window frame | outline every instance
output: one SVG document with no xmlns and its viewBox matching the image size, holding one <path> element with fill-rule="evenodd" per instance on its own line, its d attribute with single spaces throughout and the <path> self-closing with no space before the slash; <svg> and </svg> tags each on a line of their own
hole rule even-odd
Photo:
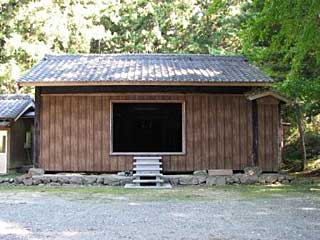
<svg viewBox="0 0 320 240">
<path fill-rule="evenodd" d="M 110 100 L 110 133 L 109 137 L 110 141 L 110 155 L 114 156 L 125 155 L 185 155 L 186 153 L 186 128 L 185 107 L 185 100 L 131 100 L 127 99 L 129 100 Z M 114 152 L 113 149 L 113 104 L 116 103 L 181 103 L 182 119 L 182 151 L 180 152 Z"/>
</svg>

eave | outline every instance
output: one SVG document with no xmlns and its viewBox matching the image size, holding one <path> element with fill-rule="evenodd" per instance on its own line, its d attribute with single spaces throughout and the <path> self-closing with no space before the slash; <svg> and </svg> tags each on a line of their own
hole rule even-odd
<svg viewBox="0 0 320 240">
<path fill-rule="evenodd" d="M 247 99 L 252 101 L 261 98 L 269 96 L 271 96 L 279 100 L 284 103 L 290 103 L 290 100 L 287 98 L 273 91 L 269 90 L 267 91 L 259 92 L 255 92 L 249 93 L 246 95 Z"/>
<path fill-rule="evenodd" d="M 152 81 L 139 80 L 135 81 L 89 81 L 91 82 L 85 81 L 59 81 L 55 82 L 51 81 L 27 82 L 18 82 L 18 87 L 29 87 L 33 86 L 37 87 L 52 86 L 131 86 L 188 86 L 226 86 L 224 87 L 233 86 L 237 86 L 260 87 L 268 87 L 272 86 L 272 83 L 262 82 L 215 82 L 193 81 Z"/>
</svg>

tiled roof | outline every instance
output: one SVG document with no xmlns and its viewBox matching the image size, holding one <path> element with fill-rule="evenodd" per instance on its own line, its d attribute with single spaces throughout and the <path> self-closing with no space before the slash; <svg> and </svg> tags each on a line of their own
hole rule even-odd
<svg viewBox="0 0 320 240">
<path fill-rule="evenodd" d="M 18 80 L 18 84 L 29 83 L 55 83 L 93 83 L 126 82 L 135 84 L 141 82 L 183 82 L 200 83 L 204 82 L 223 83 L 271 83 L 272 79 L 263 73 L 256 67 L 251 65 L 242 56 L 218 56 L 206 55 L 184 54 L 90 54 L 86 55 L 48 55 L 28 72 Z"/>
<path fill-rule="evenodd" d="M 33 99 L 29 95 L 19 94 L 9 94 L 7 95 L 3 94 L 5 95 L 0 95 L 0 119 L 15 119 L 25 112 L 29 108 L 34 107 Z"/>
</svg>

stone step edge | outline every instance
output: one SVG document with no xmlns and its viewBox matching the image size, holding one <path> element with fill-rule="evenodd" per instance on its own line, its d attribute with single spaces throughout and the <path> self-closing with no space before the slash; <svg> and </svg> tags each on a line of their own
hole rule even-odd
<svg viewBox="0 0 320 240">
<path fill-rule="evenodd" d="M 144 163 L 140 162 L 135 162 L 132 164 L 137 166 L 140 165 L 144 166 L 145 165 L 162 165 L 162 163 L 160 162 L 153 162 L 155 163 L 151 162 L 142 162 Z"/>
<path fill-rule="evenodd" d="M 137 179 L 135 179 L 134 178 L 133 183 L 162 183 L 165 181 L 161 179 L 147 179 L 149 180 L 145 179 L 141 180 Z"/>
<path fill-rule="evenodd" d="M 132 175 L 135 177 L 144 177 L 142 176 L 149 177 L 158 177 L 156 176 L 161 177 L 165 176 L 164 175 L 160 173 L 150 174 L 151 173 L 147 174 L 149 173 L 142 174 L 144 173 L 140 174 L 142 173 L 136 173 Z"/>
</svg>

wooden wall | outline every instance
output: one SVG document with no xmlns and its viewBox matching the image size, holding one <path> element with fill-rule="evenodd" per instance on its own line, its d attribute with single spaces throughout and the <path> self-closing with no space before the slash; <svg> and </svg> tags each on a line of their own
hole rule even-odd
<svg viewBox="0 0 320 240">
<path fill-rule="evenodd" d="M 28 156 L 27 150 L 24 147 L 25 142 L 26 134 L 27 131 L 31 131 L 31 128 L 33 120 L 31 119 L 24 119 L 20 118 L 19 120 L 11 122 L 10 133 L 10 141 L 9 152 L 10 150 L 8 165 L 8 169 L 15 169 L 21 167 L 25 165 L 32 165 L 31 153 L 30 149 L 28 150 L 30 155 Z"/>
<path fill-rule="evenodd" d="M 280 132 L 279 131 L 280 125 L 278 108 L 279 102 L 277 99 L 270 97 L 265 97 L 257 100 L 258 108 L 258 143 L 259 143 L 258 150 L 258 162 L 261 167 L 266 171 L 278 171 L 278 167 L 279 145 L 279 136 Z"/>
<path fill-rule="evenodd" d="M 43 94 L 41 98 L 40 129 L 40 154 L 39 165 L 47 171 L 68 171 L 113 172 L 132 169 L 132 156 L 116 156 L 110 155 L 110 144 L 109 140 L 110 130 L 110 100 L 184 100 L 186 109 L 186 155 L 178 155 L 163 156 L 163 166 L 165 172 L 186 172 L 201 169 L 230 169 L 239 170 L 252 165 L 252 103 L 242 95 L 192 94 L 126 94 L 118 95 L 114 94 L 78 95 Z M 261 152 L 261 166 L 269 170 L 269 160 L 271 156 L 270 149 L 272 148 L 272 156 L 275 156 L 275 143 L 270 147 L 267 143 L 268 148 L 261 148 L 267 153 Z M 264 139 L 268 142 L 269 136 L 266 129 Z M 261 114 L 268 114 L 268 104 Z M 268 121 L 265 121 L 262 126 L 269 129 Z M 272 125 L 272 131 L 276 132 L 275 125 Z M 279 116 L 273 115 L 274 121 Z"/>
</svg>

